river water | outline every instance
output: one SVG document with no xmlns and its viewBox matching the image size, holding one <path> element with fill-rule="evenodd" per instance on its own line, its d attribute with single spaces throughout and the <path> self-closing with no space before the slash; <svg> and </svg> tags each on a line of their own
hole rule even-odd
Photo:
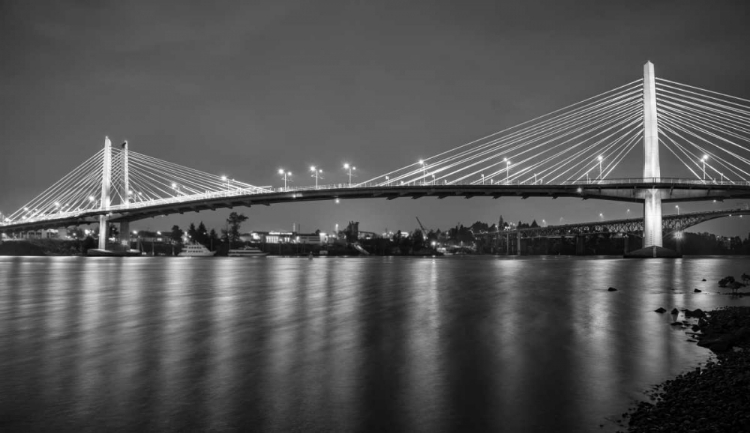
<svg viewBox="0 0 750 433">
<path fill-rule="evenodd" d="M 541 257 L 509 259 L 486 257 L 417 258 L 169 258 L 0 257 L 0 431 L 157 431 L 194 430 L 315 431 L 392 431 L 425 432 L 458 431 L 558 432 L 612 431 L 618 427 L 614 422 L 648 387 L 708 360 L 709 352 L 687 341 L 685 331 L 671 327 L 672 315 L 653 312 L 657 307 L 710 309 L 726 305 L 750 305 L 749 301 L 720 294 L 716 281 L 727 275 L 738 276 L 750 270 L 747 257 L 632 260 L 612 258 Z"/>
</svg>

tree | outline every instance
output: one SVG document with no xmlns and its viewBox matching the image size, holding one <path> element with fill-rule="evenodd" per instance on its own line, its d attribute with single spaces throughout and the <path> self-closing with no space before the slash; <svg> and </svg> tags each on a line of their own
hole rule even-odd
<svg viewBox="0 0 750 433">
<path fill-rule="evenodd" d="M 214 229 L 211 229 L 211 230 L 208 236 L 209 242 L 209 244 L 212 250 L 216 248 L 215 246 L 218 245 L 219 241 L 219 237 L 217 233 Z"/>
<path fill-rule="evenodd" d="M 194 223 L 191 223 L 187 232 L 188 235 L 192 242 L 197 242 L 197 231 L 195 226 Z"/>
<path fill-rule="evenodd" d="M 173 241 L 174 243 L 181 244 L 184 233 L 185 232 L 176 225 L 174 225 L 171 230 L 170 237 Z"/>
<path fill-rule="evenodd" d="M 207 247 L 210 242 L 208 231 L 203 222 L 201 221 L 196 231 L 195 237 L 196 241 Z"/>
<path fill-rule="evenodd" d="M 350 221 L 344 232 L 347 242 L 352 243 L 357 242 L 358 238 L 358 226 L 359 222 Z"/>
<path fill-rule="evenodd" d="M 249 218 L 243 214 L 239 214 L 233 211 L 226 220 L 227 224 L 227 229 L 222 229 L 222 233 L 231 245 L 239 242 L 241 233 L 240 232 L 240 228 L 242 223 Z"/>
</svg>

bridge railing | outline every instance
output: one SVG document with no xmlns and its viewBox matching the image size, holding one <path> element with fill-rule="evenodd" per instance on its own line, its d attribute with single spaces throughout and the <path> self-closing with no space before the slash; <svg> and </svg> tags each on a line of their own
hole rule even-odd
<svg viewBox="0 0 750 433">
<path fill-rule="evenodd" d="M 566 180 L 556 184 L 543 183 L 543 181 L 522 181 L 514 180 L 506 182 L 502 181 L 483 183 L 479 181 L 430 182 L 413 181 L 408 183 L 403 183 L 399 181 L 358 183 L 358 184 L 341 183 L 310 186 L 231 188 L 226 190 L 192 194 L 187 194 L 151 200 L 137 201 L 125 204 L 111 205 L 107 211 L 116 212 L 161 205 L 254 195 L 290 192 L 327 191 L 339 189 L 432 187 L 479 186 L 537 186 L 541 187 L 560 186 L 582 186 L 599 187 L 603 185 L 640 185 L 657 183 L 663 185 L 696 185 L 703 186 L 707 185 L 726 186 L 750 186 L 750 182 L 746 181 L 726 180 L 704 180 L 664 177 L 659 178 L 626 178 L 583 180 Z M 15 220 L 0 220 L 0 226 L 72 218 L 88 213 L 102 213 L 102 209 L 90 208 L 64 212 L 50 212 L 42 215 L 28 216 Z"/>
</svg>

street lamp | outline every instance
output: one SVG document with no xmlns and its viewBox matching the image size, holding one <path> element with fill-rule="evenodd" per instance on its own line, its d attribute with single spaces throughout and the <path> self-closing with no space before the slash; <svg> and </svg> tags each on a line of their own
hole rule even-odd
<svg viewBox="0 0 750 433">
<path fill-rule="evenodd" d="M 387 186 L 389 183 L 389 176 L 387 175 L 385 176 L 386 184 Z"/>
<path fill-rule="evenodd" d="M 426 183 L 426 168 L 427 164 L 422 160 L 420 158 L 419 163 L 421 166 L 422 164 L 423 175 L 422 184 L 425 185 Z"/>
<path fill-rule="evenodd" d="M 706 174 L 706 162 L 708 158 L 708 156 L 704 154 L 701 160 L 703 163 L 703 179 L 705 182 Z"/>
<path fill-rule="evenodd" d="M 352 171 L 357 169 L 356 168 L 356 167 L 349 165 L 351 164 L 345 163 L 343 167 L 344 167 L 345 170 L 348 170 L 349 182 L 349 186 L 351 186 Z"/>
<path fill-rule="evenodd" d="M 508 158 L 504 158 L 504 160 L 506 163 L 506 186 L 509 182 L 509 169 L 511 162 Z"/>
<path fill-rule="evenodd" d="M 229 192 L 229 178 L 228 180 L 227 176 L 221 176 L 221 180 L 226 183 L 226 187 L 227 195 Z"/>
<path fill-rule="evenodd" d="M 602 218 L 604 218 L 603 213 L 601 213 L 599 214 L 600 218 L 604 219 Z"/>
<path fill-rule="evenodd" d="M 313 174 L 310 176 L 315 178 L 315 186 L 316 190 L 318 187 L 318 183 L 319 175 L 322 174 L 323 170 L 321 169 L 316 169 L 315 165 L 314 167 L 313 165 L 310 169 Z"/>
<path fill-rule="evenodd" d="M 598 156 L 599 168 L 599 178 L 601 181 L 602 177 L 602 166 L 603 156 L 601 155 Z"/>
<path fill-rule="evenodd" d="M 284 190 L 286 190 L 287 189 L 287 185 L 288 177 L 291 177 L 292 173 L 291 172 L 287 172 L 283 169 L 279 169 L 278 172 L 279 174 L 283 176 L 284 182 Z"/>
<path fill-rule="evenodd" d="M 675 207 L 677 211 L 677 215 L 680 215 L 680 210 L 679 205 L 675 205 Z"/>
<path fill-rule="evenodd" d="M 485 177 L 483 173 L 481 175 L 482 183 L 484 186 L 485 181 Z"/>
</svg>

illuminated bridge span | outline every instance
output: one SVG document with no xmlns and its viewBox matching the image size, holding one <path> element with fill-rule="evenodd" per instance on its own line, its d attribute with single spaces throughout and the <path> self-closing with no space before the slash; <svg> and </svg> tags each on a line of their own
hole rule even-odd
<svg viewBox="0 0 750 433">
<path fill-rule="evenodd" d="M 672 202 L 750 198 L 750 100 L 743 99 L 655 77 L 652 63 L 644 65 L 645 77 L 577 103 L 359 183 L 317 185 L 313 187 L 277 188 L 258 186 L 190 168 L 128 150 L 127 142 L 115 148 L 107 137 L 104 148 L 11 215 L 0 217 L 0 231 L 14 233 L 45 228 L 95 223 L 119 222 L 125 237 L 130 222 L 159 215 L 225 208 L 305 201 L 374 198 L 466 197 L 530 197 L 598 199 L 644 203 L 644 216 L 641 225 L 644 246 L 661 246 L 663 234 L 672 229 L 662 225 L 672 217 L 662 218 L 662 202 Z M 642 142 L 644 151 L 643 175 L 630 174 L 617 167 Z M 659 151 L 664 148 L 682 172 L 676 177 L 661 177 Z M 104 248 L 105 237 L 100 237 L 100 248 Z"/>
<path fill-rule="evenodd" d="M 606 233 L 642 236 L 644 222 L 643 218 L 624 219 L 559 225 L 550 225 L 543 227 L 525 228 L 500 232 L 501 236 L 507 233 L 516 236 L 520 234 L 523 237 L 556 237 Z M 719 218 L 750 215 L 750 209 L 746 208 L 701 212 L 696 212 L 670 215 L 662 217 L 662 231 L 665 237 L 679 233 L 692 226 L 711 220 Z M 496 236 L 498 233 L 489 233 L 485 236 Z"/>
</svg>

